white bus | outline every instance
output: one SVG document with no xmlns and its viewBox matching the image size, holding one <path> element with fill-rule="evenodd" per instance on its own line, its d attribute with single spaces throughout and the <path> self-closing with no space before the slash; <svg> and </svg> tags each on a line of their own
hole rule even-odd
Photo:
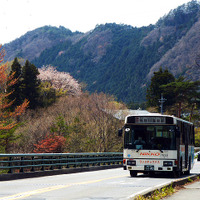
<svg viewBox="0 0 200 200">
<path fill-rule="evenodd" d="M 182 173 L 189 174 L 194 162 L 194 127 L 192 123 L 173 116 L 150 113 L 145 115 L 130 115 L 125 118 L 125 124 L 123 130 L 119 130 L 119 135 L 122 135 L 124 129 L 124 137 L 123 166 L 125 170 L 129 170 L 131 177 L 137 176 L 137 173 L 152 174 L 156 172 L 169 172 L 173 173 L 175 177 L 180 177 Z"/>
</svg>

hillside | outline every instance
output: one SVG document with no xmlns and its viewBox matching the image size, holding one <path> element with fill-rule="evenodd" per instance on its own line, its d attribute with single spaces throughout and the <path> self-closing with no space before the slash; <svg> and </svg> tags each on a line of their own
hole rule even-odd
<svg viewBox="0 0 200 200">
<path fill-rule="evenodd" d="M 141 82 L 141 77 L 137 77 L 139 72 L 144 78 L 147 72 L 145 68 L 145 58 L 141 59 L 144 50 L 146 48 L 140 47 L 138 52 L 138 45 L 146 34 L 153 29 L 153 26 L 145 27 L 139 29 L 124 25 L 110 24 L 98 25 L 93 31 L 74 44 L 70 40 L 46 50 L 36 59 L 33 62 L 38 66 L 50 64 L 57 66 L 60 71 L 68 71 L 76 79 L 87 84 L 87 88 L 90 92 L 101 91 L 115 95 L 119 99 L 123 101 L 132 98 L 133 94 L 139 87 L 133 88 L 137 82 Z M 133 98 L 136 98 L 135 94 Z"/>
<path fill-rule="evenodd" d="M 181 74 L 192 80 L 199 80 L 200 78 L 200 68 L 195 65 L 195 61 L 197 57 L 200 52 L 200 43 L 199 39 L 200 33 L 200 21 L 199 19 L 192 27 L 187 33 L 187 34 L 178 41 L 173 48 L 172 48 L 168 51 L 166 53 L 159 61 L 152 66 L 150 71 L 148 75 L 149 79 L 152 76 L 154 71 L 159 71 L 157 70 L 161 67 L 159 66 L 165 66 L 176 76 L 180 75 Z"/>
<path fill-rule="evenodd" d="M 74 78 L 87 84 L 86 89 L 91 92 L 97 91 L 112 94 L 119 100 L 126 102 L 140 102 L 145 100 L 146 88 L 154 71 L 157 71 L 161 66 L 169 68 L 172 73 L 177 76 L 184 75 L 188 78 L 195 80 L 199 79 L 199 70 L 195 63 L 195 61 L 200 53 L 200 47 L 199 32 L 200 28 L 199 5 L 198 1 L 191 1 L 189 4 L 183 5 L 172 11 L 167 15 L 159 19 L 156 24 L 145 27 L 138 28 L 127 25 L 110 24 L 100 25 L 96 26 L 94 30 L 84 34 L 79 32 L 73 33 L 69 30 L 59 26 L 59 28 L 46 26 L 27 33 L 20 38 L 4 46 L 7 52 L 7 60 L 12 60 L 15 56 L 22 57 L 31 61 L 38 67 L 49 64 L 58 67 L 58 70 L 69 72 Z"/>
<path fill-rule="evenodd" d="M 60 43 L 70 38 L 72 41 L 76 40 L 76 36 L 81 36 L 82 34 L 78 32 L 74 33 L 73 33 L 68 29 L 65 28 L 61 26 L 58 28 L 49 26 L 45 26 L 28 32 L 26 34 L 19 38 L 9 43 L 4 45 L 5 50 L 6 48 L 6 53 L 5 60 L 13 60 L 17 55 L 17 57 L 21 57 L 29 60 L 33 60 L 35 58 L 40 56 L 41 52 L 42 52 L 46 49 L 51 48 L 51 47 Z"/>
<path fill-rule="evenodd" d="M 188 79 L 195 80 L 199 80 L 200 78 L 200 71 L 199 67 L 195 64 L 195 61 L 200 54 L 200 42 L 199 38 L 200 34 L 200 26 L 199 9 L 199 5 L 197 4 L 192 4 L 191 2 L 191 5 L 187 7 L 182 6 L 182 7 L 177 8 L 176 12 L 177 17 L 181 22 L 180 17 L 182 15 L 183 20 L 181 24 L 178 26 L 185 26 L 187 18 L 188 18 L 187 24 L 189 24 L 188 29 L 186 29 L 187 32 L 181 37 L 173 47 L 168 50 L 164 56 L 156 63 L 152 66 L 150 71 L 148 75 L 149 79 L 152 76 L 154 71 L 159 71 L 157 70 L 161 67 L 159 66 L 167 67 L 175 76 L 182 75 L 186 76 Z M 175 14 L 174 16 L 173 12 L 167 15 L 163 20 L 163 22 L 170 21 L 170 20 L 174 22 Z M 175 31 L 177 32 L 177 28 Z"/>
</svg>

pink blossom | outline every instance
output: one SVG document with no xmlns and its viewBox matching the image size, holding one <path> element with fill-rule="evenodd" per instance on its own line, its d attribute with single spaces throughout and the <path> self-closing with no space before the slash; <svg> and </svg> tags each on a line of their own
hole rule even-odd
<svg viewBox="0 0 200 200">
<path fill-rule="evenodd" d="M 40 75 L 39 73 L 38 78 L 42 81 L 47 81 L 51 84 L 53 88 L 60 90 L 63 89 L 61 90 L 67 91 L 67 94 L 76 95 L 80 95 L 81 91 L 81 87 L 77 80 L 76 80 L 68 73 L 64 72 L 60 72 L 55 69 L 57 68 L 50 65 L 46 65 L 48 66 L 43 66 L 43 67 L 39 69 Z"/>
</svg>

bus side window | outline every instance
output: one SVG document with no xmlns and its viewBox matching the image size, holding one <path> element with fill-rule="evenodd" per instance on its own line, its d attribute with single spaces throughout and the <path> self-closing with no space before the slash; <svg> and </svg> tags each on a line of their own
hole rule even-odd
<svg viewBox="0 0 200 200">
<path fill-rule="evenodd" d="M 193 145 L 194 145 L 194 126 L 192 124 L 190 127 L 190 134 L 191 132 L 190 137 L 190 144 Z"/>
<path fill-rule="evenodd" d="M 182 125 L 182 132 L 181 130 L 182 136 L 182 144 L 185 144 L 185 140 L 186 130 L 183 123 L 181 123 Z"/>
<path fill-rule="evenodd" d="M 179 137 L 178 137 L 180 141 L 180 144 L 182 144 L 182 136 L 183 138 L 182 134 L 183 136 L 183 131 L 182 122 L 178 120 L 177 123 L 178 128 L 177 126 L 177 128 L 179 132 Z"/>
<path fill-rule="evenodd" d="M 189 143 L 190 145 L 193 144 L 193 139 L 192 126 L 190 126 L 190 133 L 192 134 L 189 134 Z"/>
</svg>

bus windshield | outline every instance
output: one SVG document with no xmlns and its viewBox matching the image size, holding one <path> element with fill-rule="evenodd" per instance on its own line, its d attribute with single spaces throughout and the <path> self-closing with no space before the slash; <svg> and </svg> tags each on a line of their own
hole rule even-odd
<svg viewBox="0 0 200 200">
<path fill-rule="evenodd" d="M 127 126 L 125 127 L 124 148 L 141 150 L 139 149 L 154 150 L 161 150 L 159 151 L 166 150 L 174 150 L 177 148 L 176 147 L 175 126 L 157 125 L 130 125 L 132 126 Z"/>
</svg>

